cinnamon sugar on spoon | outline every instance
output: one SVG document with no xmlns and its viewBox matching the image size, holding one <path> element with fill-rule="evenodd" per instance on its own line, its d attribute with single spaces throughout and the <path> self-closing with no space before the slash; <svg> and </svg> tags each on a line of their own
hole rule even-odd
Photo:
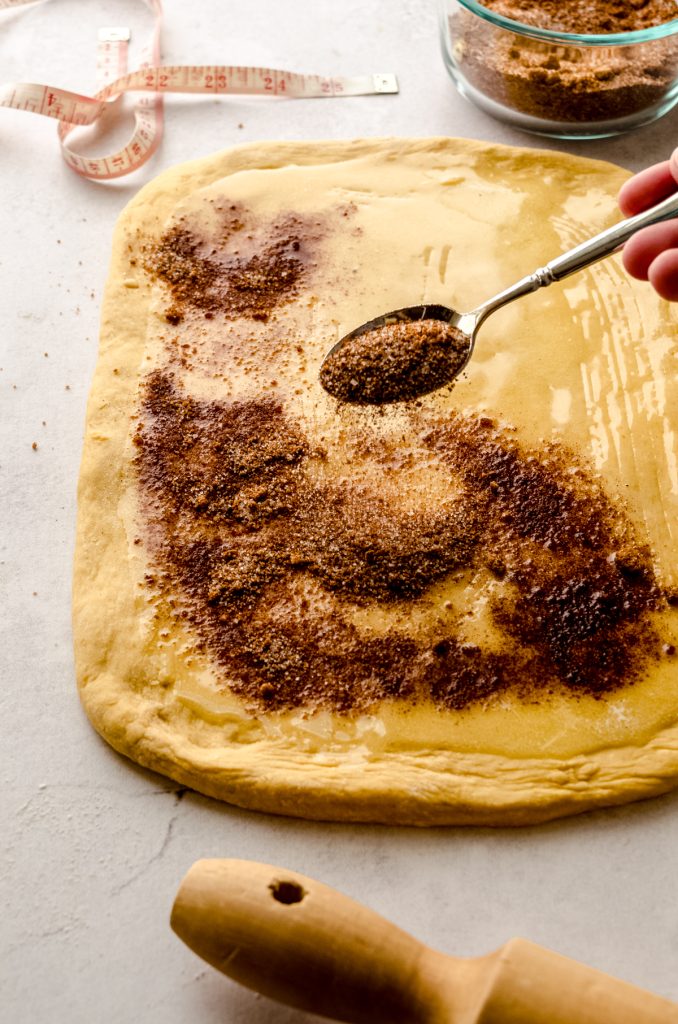
<svg viewBox="0 0 678 1024">
<path fill-rule="evenodd" d="M 327 356 L 320 370 L 320 382 L 327 392 L 339 400 L 352 403 L 377 405 L 412 400 L 449 384 L 464 367 L 469 353 L 469 339 L 464 333 L 450 324 L 436 319 L 425 319 L 411 322 L 401 321 L 391 323 L 348 337 Z"/>
</svg>

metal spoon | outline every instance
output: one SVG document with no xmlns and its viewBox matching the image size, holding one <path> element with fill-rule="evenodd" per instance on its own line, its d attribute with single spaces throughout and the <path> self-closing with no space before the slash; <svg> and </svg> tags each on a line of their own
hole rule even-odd
<svg viewBox="0 0 678 1024">
<path fill-rule="evenodd" d="M 439 374 L 429 377 L 422 373 L 422 384 L 415 394 L 408 384 L 410 370 L 403 369 L 403 395 L 399 398 L 381 398 L 376 400 L 382 402 L 401 400 L 430 392 L 448 384 L 462 372 L 471 358 L 479 328 L 489 315 L 517 298 L 565 278 L 618 251 L 631 236 L 640 229 L 678 216 L 678 191 L 653 207 L 615 225 L 554 259 L 488 300 L 470 312 L 461 313 L 440 304 L 428 304 L 405 307 L 381 315 L 359 326 L 340 339 L 325 356 L 320 369 L 320 379 L 326 389 L 343 400 L 367 403 L 375 400 L 368 397 L 356 397 L 360 390 L 355 388 L 345 394 L 338 394 L 331 384 L 332 375 L 327 372 L 332 366 L 332 358 L 351 341 L 385 326 L 394 324 L 423 321 L 440 321 L 451 326 L 463 337 L 467 346 L 466 353 L 462 350 L 459 358 L 450 362 L 449 374 L 442 380 Z M 380 368 L 375 356 L 371 369 L 377 374 Z"/>
</svg>

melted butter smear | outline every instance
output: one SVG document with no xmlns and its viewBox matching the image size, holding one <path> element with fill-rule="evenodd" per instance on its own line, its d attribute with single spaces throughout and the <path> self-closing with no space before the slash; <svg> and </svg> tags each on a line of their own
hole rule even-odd
<svg viewBox="0 0 678 1024">
<path fill-rule="evenodd" d="M 609 494 L 622 500 L 655 554 L 658 577 L 665 585 L 678 585 L 678 408 L 676 311 L 625 277 L 616 258 L 504 308 L 483 325 L 472 362 L 455 388 L 425 397 L 419 407 L 393 407 L 383 412 L 338 406 L 317 384 L 318 367 L 327 350 L 344 333 L 379 313 L 405 305 L 434 301 L 467 310 L 619 217 L 613 197 L 619 184 L 577 161 L 568 162 L 526 152 L 511 157 L 461 151 L 454 156 L 367 156 L 337 164 L 240 172 L 189 197 L 176 212 L 218 237 L 214 202 L 238 201 L 264 219 L 293 211 L 313 215 L 331 228 L 321 234 L 302 291 L 266 323 L 187 318 L 180 330 L 182 342 L 193 344 L 198 355 L 178 372 L 186 390 L 197 397 L 226 400 L 274 393 L 327 458 L 309 463 L 311 475 L 374 487 L 401 508 L 437 507 L 454 495 L 454 482 L 414 444 L 419 416 L 445 417 L 450 411 L 490 415 L 528 447 L 559 439 L 602 476 Z M 442 712 L 427 704 L 411 709 L 382 704 L 378 714 L 341 718 L 327 712 L 251 715 L 216 675 L 208 659 L 194 650 L 186 661 L 187 639 L 166 652 L 168 676 L 180 701 L 210 720 L 222 723 L 225 737 L 246 743 L 265 737 L 319 752 L 342 748 L 367 759 L 372 752 L 423 748 L 491 752 L 517 757 L 566 756 L 607 746 L 640 743 L 674 719 L 678 698 L 676 662 L 668 658 L 653 667 L 646 679 L 606 699 L 554 698 L 547 704 L 521 705 L 509 696 L 459 712 Z M 466 573 L 447 579 L 409 607 L 348 608 L 346 614 L 366 633 L 384 633 L 394 627 L 432 636 L 442 621 L 463 621 L 468 641 L 492 647 L 502 643 L 487 611 L 492 589 L 503 585 L 480 573 Z M 168 297 L 159 285 L 150 319 L 145 366 L 166 366 L 176 338 L 162 316 Z M 367 431 L 392 453 L 390 465 L 355 451 L 354 438 Z M 678 643 L 678 612 L 669 610 L 657 617 L 665 641 Z M 148 648 L 164 643 L 160 618 L 148 626 Z M 130 538 L 138 534 L 133 511 L 124 508 Z"/>
</svg>

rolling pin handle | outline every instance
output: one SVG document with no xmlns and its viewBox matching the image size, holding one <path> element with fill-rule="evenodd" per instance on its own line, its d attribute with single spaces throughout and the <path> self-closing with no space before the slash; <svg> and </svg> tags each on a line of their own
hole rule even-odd
<svg viewBox="0 0 678 1024">
<path fill-rule="evenodd" d="M 288 870 L 248 861 L 226 860 L 205 860 L 195 863 L 182 882 L 173 907 L 171 925 L 180 938 L 201 957 L 238 982 L 280 1002 L 351 1024 L 449 1024 L 451 1016 L 436 1009 L 438 995 L 426 986 L 426 973 L 421 966 L 430 950 L 374 912 L 321 883 Z"/>
</svg>

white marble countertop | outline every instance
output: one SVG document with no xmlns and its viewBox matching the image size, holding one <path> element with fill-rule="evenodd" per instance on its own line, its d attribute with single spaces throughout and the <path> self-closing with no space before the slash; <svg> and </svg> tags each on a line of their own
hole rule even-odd
<svg viewBox="0 0 678 1024">
<path fill-rule="evenodd" d="M 302 870 L 364 902 L 432 946 L 456 955 L 479 955 L 519 934 L 678 1001 L 678 794 L 541 827 L 516 830 L 460 829 L 421 830 L 321 824 L 248 813 L 197 796 L 120 758 L 95 735 L 81 711 L 75 689 L 70 632 L 70 582 L 76 487 L 85 402 L 96 357 L 99 309 L 115 218 L 142 183 L 173 164 L 248 140 L 448 134 L 534 146 L 535 140 L 496 123 L 457 96 L 440 59 L 434 0 L 254 1 L 167 0 L 163 52 L 166 62 L 255 64 L 339 74 L 394 70 L 401 80 L 399 96 L 279 103 L 241 98 L 171 98 L 167 104 L 167 134 L 157 157 L 131 178 L 104 185 L 80 180 L 61 162 L 52 121 L 0 108 L 0 347 L 2 525 L 0 564 L 2 673 L 1 816 L 0 1018 L 10 1024 L 143 1022 L 147 1024 L 301 1024 L 312 1019 L 241 989 L 199 961 L 170 931 L 167 918 L 179 880 L 195 858 L 234 855 Z M 31 79 L 90 92 L 94 83 L 94 40 L 100 24 L 129 25 L 140 39 L 151 21 L 139 0 L 55 1 L 0 15 L 0 81 Z M 677 109 L 651 128 L 614 140 L 553 146 L 639 168 L 664 157 L 678 141 Z"/>
</svg>

